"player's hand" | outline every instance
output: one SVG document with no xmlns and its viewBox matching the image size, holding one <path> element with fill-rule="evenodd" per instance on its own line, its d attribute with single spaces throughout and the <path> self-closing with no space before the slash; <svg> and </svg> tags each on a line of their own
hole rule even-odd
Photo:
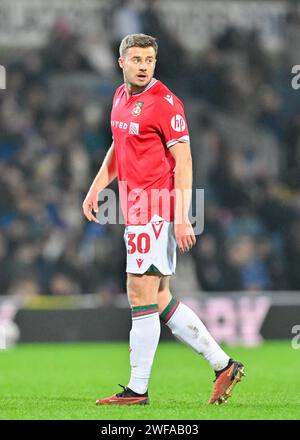
<svg viewBox="0 0 300 440">
<path fill-rule="evenodd" d="M 82 205 L 82 208 L 85 216 L 89 221 L 93 221 L 99 224 L 99 222 L 95 215 L 93 214 L 93 210 L 96 214 L 98 211 L 98 192 L 94 191 L 89 191 Z"/>
<path fill-rule="evenodd" d="M 176 224 L 176 222 L 174 226 L 175 230 L 175 237 L 180 251 L 184 253 L 184 252 L 188 252 L 196 243 L 196 239 L 193 228 L 190 222 L 188 220 L 187 222 L 180 224 Z"/>
</svg>

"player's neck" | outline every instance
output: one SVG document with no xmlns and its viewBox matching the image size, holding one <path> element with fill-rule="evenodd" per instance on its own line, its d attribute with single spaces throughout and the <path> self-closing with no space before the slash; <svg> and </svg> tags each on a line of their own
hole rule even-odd
<svg viewBox="0 0 300 440">
<path fill-rule="evenodd" d="M 136 95 L 141 93 L 152 83 L 154 79 L 152 78 L 148 84 L 142 87 L 136 86 L 133 85 L 127 82 L 125 82 L 125 86 L 127 98 L 129 99 L 132 95 Z"/>
</svg>

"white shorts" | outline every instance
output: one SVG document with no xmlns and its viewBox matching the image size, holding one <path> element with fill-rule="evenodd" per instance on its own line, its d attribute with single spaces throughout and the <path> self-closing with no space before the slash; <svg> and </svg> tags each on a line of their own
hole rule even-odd
<svg viewBox="0 0 300 440">
<path fill-rule="evenodd" d="M 177 245 L 174 233 L 174 223 L 167 221 L 155 215 L 147 225 L 132 225 L 125 228 L 124 236 L 127 252 L 127 263 L 126 272 L 137 274 L 143 274 L 146 272 L 159 272 L 163 275 L 171 275 L 175 273 L 176 263 L 176 249 Z"/>
</svg>

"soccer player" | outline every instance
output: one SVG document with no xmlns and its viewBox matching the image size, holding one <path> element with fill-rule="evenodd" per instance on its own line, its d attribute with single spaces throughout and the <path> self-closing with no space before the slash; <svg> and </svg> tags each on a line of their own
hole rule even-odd
<svg viewBox="0 0 300 440">
<path fill-rule="evenodd" d="M 113 141 L 100 169 L 93 182 L 83 203 L 83 211 L 88 220 L 98 222 L 96 215 L 98 211 L 98 194 L 117 177 L 122 210 L 126 225 L 124 236 L 127 250 L 127 293 L 132 312 L 132 327 L 130 333 L 130 354 L 131 376 L 127 387 L 120 392 L 109 397 L 97 400 L 96 404 L 108 404 L 121 405 L 149 403 L 148 386 L 152 366 L 160 335 L 160 319 L 170 328 L 174 336 L 188 345 L 207 360 L 216 374 L 213 393 L 208 403 L 224 403 L 235 385 L 244 373 L 243 365 L 229 357 L 215 341 L 197 315 L 187 306 L 172 296 L 169 286 L 171 276 L 175 271 L 177 245 L 181 252 L 187 252 L 194 246 L 196 239 L 188 217 L 192 179 L 192 161 L 190 149 L 188 128 L 182 102 L 161 82 L 153 77 L 158 46 L 154 37 L 142 34 L 133 34 L 125 37 L 120 44 L 119 66 L 123 70 L 124 82 L 115 92 L 111 114 Z"/>
</svg>

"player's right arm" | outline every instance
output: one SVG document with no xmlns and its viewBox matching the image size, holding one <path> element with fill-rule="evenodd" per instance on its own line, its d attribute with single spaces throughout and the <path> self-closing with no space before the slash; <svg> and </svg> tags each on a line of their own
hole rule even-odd
<svg viewBox="0 0 300 440">
<path fill-rule="evenodd" d="M 111 146 L 108 151 L 100 168 L 83 202 L 82 207 L 85 216 L 89 221 L 93 221 L 99 223 L 93 212 L 98 213 L 98 196 L 99 192 L 106 188 L 117 176 L 117 169 L 114 142 L 112 142 Z"/>
</svg>

